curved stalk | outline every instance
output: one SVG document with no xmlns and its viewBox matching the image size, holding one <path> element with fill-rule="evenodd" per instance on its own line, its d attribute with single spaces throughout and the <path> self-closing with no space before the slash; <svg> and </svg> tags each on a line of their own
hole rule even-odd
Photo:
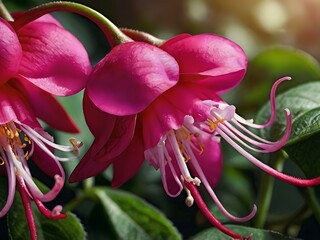
<svg viewBox="0 0 320 240">
<path fill-rule="evenodd" d="M 7 21 L 13 22 L 12 21 L 14 20 L 9 12 L 5 6 L 2 2 L 1 0 L 0 1 L 0 17 L 1 17 Z"/>
<path fill-rule="evenodd" d="M 63 11 L 75 13 L 83 16 L 89 19 L 97 25 L 103 32 L 106 36 L 109 43 L 112 47 L 122 43 L 132 41 L 132 39 L 127 36 L 115 25 L 108 19 L 100 13 L 84 5 L 78 3 L 68 2 L 50 2 L 36 7 L 31 9 L 24 12 L 24 16 L 14 21 L 11 25 L 16 29 L 18 29 L 24 25 L 46 14 L 59 11 Z"/>
<path fill-rule="evenodd" d="M 259 209 L 256 214 L 254 223 L 254 227 L 259 228 L 263 228 L 266 222 L 267 217 L 271 201 L 275 178 L 269 174 L 263 173 L 261 178 L 258 196 L 258 199 L 257 204 Z M 283 167 L 284 161 L 284 157 L 283 153 L 279 156 L 277 156 L 272 165 L 276 170 L 281 171 Z"/>
<path fill-rule="evenodd" d="M 313 188 L 306 188 L 305 191 L 305 196 L 308 204 L 312 210 L 315 217 L 318 222 L 319 224 L 320 222 L 320 206 L 318 201 L 315 195 L 315 192 Z"/>
</svg>

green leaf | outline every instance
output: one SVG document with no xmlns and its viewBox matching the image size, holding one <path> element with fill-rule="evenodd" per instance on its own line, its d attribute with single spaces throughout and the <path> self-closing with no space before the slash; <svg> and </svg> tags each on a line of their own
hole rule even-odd
<svg viewBox="0 0 320 240">
<path fill-rule="evenodd" d="M 86 235 L 84 230 L 78 218 L 73 214 L 69 212 L 67 214 L 67 218 L 59 220 L 53 220 L 49 219 L 42 215 L 35 206 L 33 209 L 34 220 L 36 225 L 37 230 L 38 240 L 54 240 L 58 238 L 60 240 L 82 240 L 86 239 Z M 16 192 L 13 204 L 9 211 L 7 215 L 7 219 L 8 231 L 9 235 L 12 240 L 26 240 L 30 239 L 29 229 L 25 215 L 25 213 L 21 198 L 18 192 Z M 0 177 L 0 183 L 2 187 L 0 189 L 0 201 L 2 207 L 5 202 L 7 195 L 7 179 L 4 177 Z M 38 181 L 35 182 L 39 185 L 41 189 L 47 189 L 47 187 Z"/>
<path fill-rule="evenodd" d="M 106 188 L 96 188 L 91 190 L 92 194 L 96 195 L 102 204 L 105 212 L 107 215 L 111 223 L 118 238 L 123 239 L 137 239 L 141 240 L 146 239 L 179 239 L 181 238 L 179 234 L 169 221 L 165 218 L 163 214 L 141 199 L 129 193 L 123 191 Z"/>
<path fill-rule="evenodd" d="M 27 240 L 31 239 L 30 237 L 28 224 L 25 215 L 24 209 L 20 195 L 16 192 L 13 204 L 7 215 L 7 218 L 8 232 L 11 240 Z M 44 239 L 42 228 L 39 228 L 39 224 L 40 224 L 37 218 L 38 217 L 34 217 L 35 225 L 36 223 L 38 239 L 40 240 Z"/>
<path fill-rule="evenodd" d="M 289 47 L 282 46 L 278 46 L 266 50 L 262 52 L 249 62 L 245 81 L 243 81 L 243 97 L 245 102 L 252 105 L 253 102 L 257 106 L 261 106 L 262 103 L 268 99 L 270 89 L 274 82 L 278 79 L 285 76 L 291 76 L 294 81 L 284 83 L 280 86 L 278 92 L 282 92 L 298 85 L 312 81 L 318 81 L 320 78 L 320 66 L 316 59 L 307 53 L 300 50 Z"/>
<path fill-rule="evenodd" d="M 272 231 L 258 229 L 247 227 L 232 225 L 225 225 L 229 228 L 235 232 L 238 233 L 243 236 L 248 236 L 252 233 L 253 239 L 266 240 L 294 240 L 298 238 L 296 238 L 285 236 L 279 233 Z M 230 237 L 229 237 L 217 229 L 215 228 L 211 228 L 206 230 L 199 233 L 190 239 L 191 240 L 209 240 L 207 239 L 221 240 L 230 239 Z"/>
<path fill-rule="evenodd" d="M 86 238 L 86 234 L 81 224 L 79 219 L 72 213 L 68 212 L 67 214 L 67 218 L 59 220 L 51 220 L 45 217 L 40 213 L 38 211 L 37 216 L 38 220 L 40 223 L 41 230 L 44 238 L 42 239 L 47 240 L 56 240 L 58 236 L 58 240 L 85 240 Z"/>
<path fill-rule="evenodd" d="M 82 226 L 79 220 L 75 215 L 71 213 L 67 213 L 67 218 L 59 220 L 52 220 L 47 218 L 40 213 L 37 208 L 33 208 L 33 212 L 37 230 L 38 240 L 53 240 L 57 239 L 57 237 L 61 240 L 84 240 L 86 235 Z M 14 203 L 7 216 L 8 228 L 9 234 L 12 240 L 20 240 L 30 239 L 29 230 L 22 202 L 20 197 L 18 193 L 16 193 Z"/>
<path fill-rule="evenodd" d="M 291 136 L 285 147 L 285 149 L 291 160 L 298 164 L 307 177 L 315 177 L 320 175 L 320 163 L 318 160 L 320 156 L 319 146 L 320 142 L 319 136 L 320 134 L 320 82 L 315 82 L 313 83 L 303 84 L 288 91 L 282 94 L 277 97 L 277 112 L 278 116 L 276 121 L 272 127 L 262 130 L 261 133 L 264 138 L 276 139 L 280 138 L 284 131 L 286 125 L 284 115 L 282 112 L 284 108 L 290 109 L 293 117 L 293 122 Z M 259 112 L 257 118 L 257 122 L 264 122 L 270 117 L 270 108 L 267 103 Z"/>
</svg>

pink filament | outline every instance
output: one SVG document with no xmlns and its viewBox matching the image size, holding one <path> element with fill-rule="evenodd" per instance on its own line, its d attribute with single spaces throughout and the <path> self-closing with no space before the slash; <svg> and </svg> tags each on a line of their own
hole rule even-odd
<svg viewBox="0 0 320 240">
<path fill-rule="evenodd" d="M 8 179 L 8 195 L 7 200 L 5 205 L 0 211 L 0 217 L 2 217 L 8 212 L 12 205 L 14 198 L 15 191 L 16 185 L 16 178 L 14 170 L 14 166 L 12 166 L 8 160 L 3 150 L 2 149 L 0 153 L 3 158 L 7 173 Z"/>
<path fill-rule="evenodd" d="M 32 211 L 32 208 L 30 203 L 30 199 L 26 191 L 26 186 L 22 177 L 17 175 L 17 184 L 19 192 L 21 197 L 25 212 L 25 215 L 28 223 L 30 234 L 31 239 L 33 240 L 37 240 L 37 235 L 36 228 Z"/>
<path fill-rule="evenodd" d="M 244 222 L 248 221 L 254 217 L 256 213 L 257 209 L 256 205 L 254 205 L 253 210 L 247 216 L 243 217 L 238 217 L 234 216 L 226 210 L 213 190 L 210 185 L 198 162 L 198 161 L 193 153 L 193 152 L 188 144 L 184 144 L 191 158 L 191 163 L 195 169 L 199 176 L 202 182 L 212 199 L 215 203 L 221 212 L 229 219 L 236 222 Z M 182 141 L 186 141 L 184 140 L 182 139 Z"/>
<path fill-rule="evenodd" d="M 48 218 L 54 220 L 63 219 L 67 217 L 67 215 L 62 213 L 61 214 L 62 207 L 59 205 L 55 207 L 52 211 L 48 210 L 39 199 L 34 198 L 34 201 L 36 204 L 41 213 Z"/>
<path fill-rule="evenodd" d="M 287 77 L 284 77 L 277 80 L 272 87 L 272 88 L 270 92 L 270 101 L 271 111 L 271 115 L 268 121 L 264 124 L 260 124 L 248 123 L 247 121 L 243 122 L 243 119 L 239 118 L 237 118 L 238 121 L 243 123 L 249 126 L 256 128 L 264 128 L 269 126 L 272 125 L 276 117 L 276 103 L 275 96 L 276 90 L 279 84 L 287 80 L 291 80 L 291 77 Z"/>
<path fill-rule="evenodd" d="M 234 232 L 228 228 L 226 227 L 214 217 L 215 216 L 211 213 L 206 204 L 199 193 L 196 187 L 192 183 L 185 181 L 183 182 L 190 191 L 196 203 L 203 214 L 211 224 L 218 228 L 219 230 L 235 239 L 242 239 L 244 238 L 240 235 Z"/>
<path fill-rule="evenodd" d="M 315 186 L 320 184 L 320 177 L 315 178 L 311 179 L 302 179 L 291 176 L 288 175 L 278 171 L 263 163 L 249 153 L 247 152 L 233 141 L 226 133 L 219 128 L 217 128 L 218 133 L 235 149 L 242 155 L 255 165 L 267 173 L 287 183 L 301 187 L 308 187 Z"/>
<path fill-rule="evenodd" d="M 255 140 L 250 138 L 241 132 L 236 128 L 229 123 L 225 121 L 221 124 L 219 124 L 219 126 L 224 132 L 228 132 L 228 135 L 247 148 L 257 152 L 267 153 L 276 151 L 283 147 L 290 137 L 292 125 L 292 119 L 291 114 L 288 109 L 285 109 L 286 124 L 287 126 L 284 134 L 281 139 L 275 142 L 269 142 L 263 141 L 259 142 Z M 248 130 L 244 128 L 241 124 L 234 121 L 232 122 L 237 123 L 237 126 L 253 137 L 257 138 L 257 136 Z M 245 141 L 258 147 L 262 149 L 256 149 L 250 146 L 241 140 L 241 138 L 245 140 Z"/>
</svg>

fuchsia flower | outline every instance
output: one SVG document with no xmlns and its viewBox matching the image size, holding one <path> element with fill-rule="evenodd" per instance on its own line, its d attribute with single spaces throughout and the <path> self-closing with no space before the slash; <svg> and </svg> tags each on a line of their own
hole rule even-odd
<svg viewBox="0 0 320 240">
<path fill-rule="evenodd" d="M 15 29 L 6 21 L 0 18 L 0 166 L 0 174 L 8 176 L 8 194 L 7 201 L 0 211 L 0 217 L 4 216 L 11 207 L 17 185 L 25 207 L 30 210 L 30 198 L 34 201 L 42 213 L 51 218 L 55 219 L 65 217 L 60 212 L 62 206 L 57 206 L 51 211 L 45 208 L 42 203 L 53 200 L 64 186 L 65 174 L 59 162 L 69 160 L 77 157 L 66 158 L 53 155 L 53 148 L 65 152 L 74 152 L 78 154 L 78 147 L 82 144 L 74 139 L 70 140 L 71 146 L 61 146 L 53 143 L 53 138 L 43 130 L 36 118 L 40 118 L 56 129 L 71 132 L 78 132 L 78 128 L 53 95 L 66 96 L 80 91 L 85 85 L 87 77 L 91 70 L 91 66 L 86 51 L 80 42 L 69 32 L 62 27 L 53 17 L 47 15 Z M 34 182 L 27 163 L 30 158 L 47 174 L 55 178 L 55 183 L 50 191 L 43 193 Z M 24 19 L 23 13 L 12 15 L 22 23 Z M 34 224 L 32 216 L 26 211 L 27 219 L 30 225 Z M 36 237 L 34 231 L 31 237 Z"/>
<path fill-rule="evenodd" d="M 72 182 L 96 175 L 112 164 L 114 172 L 112 186 L 116 187 L 121 185 L 136 173 L 144 159 L 161 172 L 163 186 L 169 196 L 178 196 L 186 185 L 188 196 L 186 200 L 187 205 L 192 205 L 194 199 L 202 211 L 214 225 L 234 238 L 242 237 L 223 226 L 210 214 L 195 187 L 202 183 L 221 211 L 230 219 L 236 221 L 246 221 L 253 217 L 256 211 L 255 205 L 250 215 L 241 218 L 233 216 L 223 207 L 213 190 L 219 180 L 222 169 L 220 138 L 224 139 L 251 162 L 269 174 L 289 183 L 300 186 L 310 186 L 319 184 L 319 178 L 308 180 L 298 179 L 274 170 L 251 155 L 247 150 L 262 153 L 274 152 L 283 147 L 290 135 L 291 125 L 291 115 L 288 109 L 284 109 L 288 126 L 281 140 L 273 142 L 262 139 L 245 127 L 262 128 L 270 126 L 275 118 L 275 91 L 278 84 L 291 78 L 286 77 L 279 80 L 274 84 L 270 95 L 272 114 L 270 119 L 267 123 L 260 125 L 244 119 L 237 114 L 235 107 L 224 102 L 218 95 L 233 88 L 243 79 L 247 65 L 246 56 L 240 47 L 226 38 L 210 34 L 192 36 L 185 34 L 171 39 L 163 44 L 159 48 L 143 42 L 129 42 L 116 46 L 95 68 L 86 87 L 84 102 L 84 111 L 87 123 L 95 138 L 94 143 L 71 175 L 70 180 Z"/>
</svg>

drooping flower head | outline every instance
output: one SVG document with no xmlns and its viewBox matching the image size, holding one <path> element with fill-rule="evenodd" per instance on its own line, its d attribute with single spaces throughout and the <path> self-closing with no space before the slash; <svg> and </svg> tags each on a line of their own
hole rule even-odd
<svg viewBox="0 0 320 240">
<path fill-rule="evenodd" d="M 74 139 L 70 139 L 71 146 L 61 146 L 53 143 L 53 138 L 43 130 L 37 119 L 41 119 L 56 129 L 71 132 L 78 132 L 76 125 L 53 95 L 67 96 L 76 93 L 84 87 L 91 68 L 87 53 L 81 43 L 57 21 L 50 14 L 33 21 L 22 25 L 18 28 L 13 28 L 9 23 L 0 17 L 0 166 L 0 174 L 8 176 L 8 195 L 6 204 L 0 209 L 0 217 L 4 216 L 11 207 L 17 184 L 25 209 L 31 209 L 27 206 L 32 198 L 41 212 L 48 217 L 54 219 L 65 217 L 61 212 L 61 206 L 56 206 L 51 212 L 41 203 L 53 200 L 64 186 L 65 174 L 60 162 L 78 157 L 78 148 L 82 144 Z M 28 164 L 29 159 L 35 162 L 39 168 L 54 179 L 55 183 L 51 190 L 45 193 L 40 190 L 33 180 Z M 66 158 L 55 156 L 53 151 L 55 149 L 65 152 L 75 152 L 76 157 Z M 34 224 L 32 214 L 26 210 L 26 215 L 30 226 Z M 24 13 L 17 13 L 12 16 L 24 22 Z M 31 236 L 34 240 L 36 235 L 35 228 L 30 227 Z"/>
<path fill-rule="evenodd" d="M 211 34 L 203 34 L 194 36 L 183 34 L 167 41 L 158 47 L 142 42 L 130 42 L 116 46 L 95 68 L 88 82 L 84 100 L 84 111 L 87 123 L 95 138 L 94 143 L 71 175 L 70 181 L 74 182 L 97 174 L 112 164 L 114 172 L 112 184 L 116 188 L 133 176 L 145 159 L 153 166 L 160 170 L 165 191 L 171 196 L 178 196 L 186 186 L 188 196 L 186 201 L 187 205 L 192 205 L 194 199 L 202 211 L 214 225 L 234 238 L 242 237 L 222 226 L 208 211 L 195 186 L 203 184 L 218 207 L 229 219 L 240 222 L 250 220 L 256 212 L 256 206 L 247 217 L 233 217 L 222 205 L 213 190 L 222 172 L 220 138 L 224 139 L 251 162 L 266 172 L 286 182 L 300 186 L 310 186 L 319 184 L 319 178 L 308 180 L 297 179 L 277 171 L 266 165 L 250 154 L 247 150 L 265 153 L 277 151 L 284 145 L 290 136 L 291 124 L 291 113 L 285 108 L 287 127 L 282 139 L 276 142 L 272 142 L 262 139 L 245 127 L 263 128 L 271 125 L 275 118 L 275 91 L 280 82 L 291 79 L 287 77 L 278 80 L 274 85 L 270 95 L 272 114 L 268 122 L 260 125 L 244 119 L 237 114 L 235 106 L 228 104 L 218 95 L 231 89 L 241 82 L 246 71 L 247 59 L 242 49 L 235 43 L 223 37 Z M 129 35 L 134 39 L 135 35 Z"/>
</svg>

